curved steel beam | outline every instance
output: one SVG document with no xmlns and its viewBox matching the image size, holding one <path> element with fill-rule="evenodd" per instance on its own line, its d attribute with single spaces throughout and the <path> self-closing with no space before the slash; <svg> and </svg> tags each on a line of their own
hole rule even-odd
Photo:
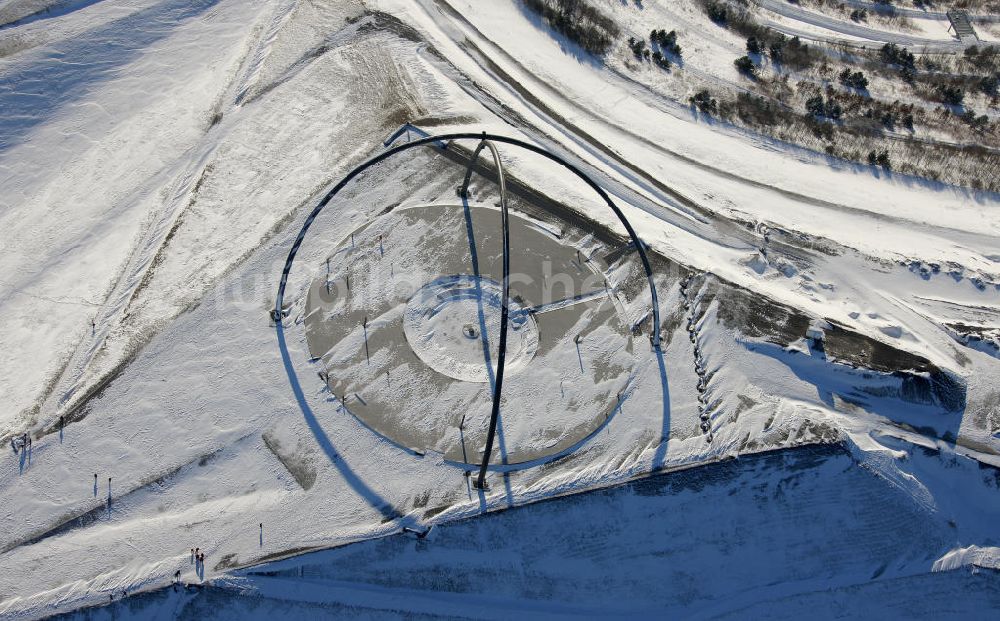
<svg viewBox="0 0 1000 621">
<path fill-rule="evenodd" d="M 292 265 L 307 232 L 318 215 L 337 194 L 351 181 L 365 170 L 403 151 L 435 143 L 446 143 L 455 140 L 481 140 L 476 152 L 476 158 L 484 145 L 489 147 L 497 164 L 501 188 L 501 202 L 504 225 L 504 297 L 502 303 L 501 339 L 499 346 L 505 350 L 508 282 L 508 252 L 509 244 L 505 187 L 497 150 L 493 142 L 508 144 L 522 148 L 542 156 L 566 168 L 587 184 L 601 197 L 623 225 L 639 255 L 650 287 L 652 320 L 651 341 L 654 348 L 658 351 L 660 347 L 660 318 L 658 300 L 652 269 L 643 244 L 631 224 L 603 188 L 578 168 L 572 164 L 538 146 L 515 138 L 485 133 L 462 132 L 426 137 L 391 148 L 373 157 L 354 168 L 324 196 L 308 215 L 287 256 L 280 279 L 272 316 L 276 323 L 280 338 L 281 327 L 280 322 L 285 315 L 283 310 L 285 290 Z M 498 379 L 494 393 L 493 411 L 486 452 L 477 483 L 481 485 L 484 479 L 499 409 L 501 362 L 498 366 Z M 467 171 L 463 193 L 466 189 L 471 171 Z"/>
<path fill-rule="evenodd" d="M 500 192 L 503 247 L 502 256 L 502 286 L 500 332 L 498 347 L 497 366 L 494 385 L 490 423 L 482 462 L 476 484 L 477 488 L 484 489 L 486 474 L 493 448 L 499 418 L 507 339 L 509 306 L 509 228 L 507 195 L 504 175 L 498 150 L 494 144 L 485 138 L 485 131 L 482 139 L 471 157 L 462 188 L 462 196 L 467 199 L 467 192 L 473 169 L 483 148 L 488 147 L 492 155 L 497 171 Z"/>
</svg>

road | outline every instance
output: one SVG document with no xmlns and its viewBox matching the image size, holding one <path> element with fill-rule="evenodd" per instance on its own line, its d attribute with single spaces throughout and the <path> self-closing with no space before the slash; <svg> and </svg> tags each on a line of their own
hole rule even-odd
<svg viewBox="0 0 1000 621">
<path fill-rule="evenodd" d="M 651 175 L 608 147 L 580 126 L 576 119 L 585 119 L 619 133 L 665 156 L 699 168 L 716 176 L 743 184 L 749 189 L 762 189 L 787 199 L 847 214 L 860 215 L 881 222 L 908 226 L 912 223 L 903 218 L 872 212 L 767 184 L 693 158 L 610 121 L 577 104 L 557 89 L 543 83 L 523 84 L 496 63 L 501 61 L 531 76 L 530 71 L 479 30 L 445 0 L 420 0 L 419 5 L 452 40 L 457 41 L 467 54 L 509 95 L 531 110 L 543 123 L 544 127 L 531 123 L 497 100 L 449 62 L 436 61 L 430 54 L 426 56 L 477 101 L 550 151 L 569 161 L 589 174 L 613 195 L 686 232 L 724 248 L 743 250 L 757 248 L 761 242 L 759 236 Z M 790 258 L 812 262 L 816 254 L 792 242 L 777 249 L 778 239 L 772 236 L 771 249 L 780 251 Z M 625 86 L 633 96 L 669 115 L 675 111 L 653 103 L 654 95 Z M 546 96 L 573 107 L 574 121 L 558 113 L 545 103 Z M 566 148 L 561 140 L 567 140 L 601 162 L 601 167 L 594 166 Z"/>
<path fill-rule="evenodd" d="M 913 19 L 922 19 L 948 21 L 947 13 L 943 11 L 929 11 L 913 8 L 908 8 L 876 3 L 868 0 L 841 0 L 842 4 L 853 8 L 864 9 L 874 13 L 890 14 Z M 1000 22 L 1000 15 L 980 14 L 968 14 L 971 22 L 986 23 L 993 23 Z"/>
<path fill-rule="evenodd" d="M 771 20 L 763 20 L 766 25 L 785 34 L 809 40 L 867 48 L 879 48 L 887 43 L 891 43 L 927 52 L 950 53 L 964 50 L 966 44 L 956 39 L 952 40 L 933 39 L 875 29 L 848 21 L 844 21 L 790 4 L 784 0 L 752 0 L 763 10 L 803 23 L 823 28 L 848 37 L 856 37 L 861 40 L 841 38 L 824 35 Z"/>
</svg>

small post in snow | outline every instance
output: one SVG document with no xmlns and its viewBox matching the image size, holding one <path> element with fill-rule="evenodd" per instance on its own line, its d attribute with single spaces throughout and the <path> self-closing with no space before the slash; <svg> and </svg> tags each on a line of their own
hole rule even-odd
<svg viewBox="0 0 1000 621">
<path fill-rule="evenodd" d="M 365 343 L 366 359 L 369 366 L 370 364 L 370 356 L 367 335 L 367 322 L 368 318 L 366 315 L 363 321 L 363 326 Z"/>
</svg>

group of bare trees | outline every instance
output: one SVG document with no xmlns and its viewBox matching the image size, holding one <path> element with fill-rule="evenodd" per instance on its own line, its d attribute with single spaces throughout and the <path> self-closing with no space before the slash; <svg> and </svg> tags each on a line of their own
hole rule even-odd
<svg viewBox="0 0 1000 621">
<path fill-rule="evenodd" d="M 538 14 L 555 30 L 564 35 L 590 53 L 602 56 L 608 53 L 620 35 L 620 30 L 616 23 L 594 6 L 584 0 L 523 0 L 527 7 Z"/>
</svg>

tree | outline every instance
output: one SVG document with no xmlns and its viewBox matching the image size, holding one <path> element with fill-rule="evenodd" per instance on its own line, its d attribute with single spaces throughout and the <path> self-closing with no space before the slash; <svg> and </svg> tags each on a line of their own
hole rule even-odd
<svg viewBox="0 0 1000 621">
<path fill-rule="evenodd" d="M 891 164 L 888 153 L 886 150 L 877 151 L 873 150 L 868 153 L 867 158 L 869 165 L 876 166 L 876 165 L 880 166 L 887 171 L 891 169 Z"/>
<path fill-rule="evenodd" d="M 756 79 L 757 75 L 757 68 L 748 56 L 743 56 L 738 58 L 734 61 L 734 65 L 740 73 L 752 79 Z"/>
<path fill-rule="evenodd" d="M 680 46 L 677 42 L 677 34 L 675 30 L 673 30 L 661 36 L 660 44 L 664 49 L 678 57 L 682 57 L 682 50 Z M 661 29 L 661 35 L 663 32 Z"/>
<path fill-rule="evenodd" d="M 990 96 L 996 96 L 998 91 L 998 86 L 1000 86 L 1000 81 L 996 75 L 982 77 L 978 84 L 979 89 L 984 93 Z"/>
<path fill-rule="evenodd" d="M 822 119 L 839 120 L 842 115 L 842 107 L 833 100 L 825 100 L 821 95 L 817 95 L 808 99 L 805 103 L 806 111 L 814 118 L 818 120 Z"/>
<path fill-rule="evenodd" d="M 814 60 L 816 54 L 809 46 L 805 44 L 796 36 L 788 40 L 783 47 L 782 54 L 783 61 L 790 66 L 797 69 L 804 69 L 810 67 Z"/>
<path fill-rule="evenodd" d="M 659 45 L 664 51 L 679 57 L 683 56 L 681 48 L 677 42 L 677 33 L 673 30 L 667 33 L 664 29 L 656 30 L 650 32 L 650 42 Z"/>
<path fill-rule="evenodd" d="M 887 64 L 896 65 L 904 69 L 908 69 L 912 71 L 915 69 L 915 56 L 905 48 L 898 46 L 893 43 L 886 43 L 879 51 L 880 58 Z"/>
<path fill-rule="evenodd" d="M 746 44 L 746 49 L 749 54 L 758 55 L 762 54 L 763 50 L 763 44 L 754 36 L 752 36 L 747 39 Z"/>
<path fill-rule="evenodd" d="M 938 85 L 938 90 L 943 103 L 954 106 L 961 106 L 964 100 L 964 91 L 960 88 L 958 86 L 946 84 Z"/>
<path fill-rule="evenodd" d="M 861 71 L 853 72 L 849 69 L 845 68 L 839 75 L 840 82 L 846 86 L 860 90 L 865 90 L 868 85 L 868 80 Z"/>
<path fill-rule="evenodd" d="M 981 131 L 987 127 L 989 119 L 986 115 L 977 116 L 972 109 L 964 111 L 966 112 L 961 116 L 962 120 L 975 130 Z"/>
<path fill-rule="evenodd" d="M 641 40 L 637 40 L 631 37 L 629 39 L 629 46 L 637 60 L 642 60 L 644 55 L 645 47 L 645 42 Z"/>
<path fill-rule="evenodd" d="M 690 102 L 702 112 L 708 114 L 715 114 L 717 110 L 717 103 L 716 99 L 712 98 L 708 90 L 701 90 L 690 98 Z"/>
<path fill-rule="evenodd" d="M 785 37 L 779 33 L 771 42 L 768 51 L 773 63 L 781 63 L 783 59 L 783 52 L 786 41 Z"/>
<path fill-rule="evenodd" d="M 712 21 L 719 25 L 725 25 L 728 17 L 726 6 L 718 2 L 714 2 L 707 7 L 707 14 Z"/>
</svg>

